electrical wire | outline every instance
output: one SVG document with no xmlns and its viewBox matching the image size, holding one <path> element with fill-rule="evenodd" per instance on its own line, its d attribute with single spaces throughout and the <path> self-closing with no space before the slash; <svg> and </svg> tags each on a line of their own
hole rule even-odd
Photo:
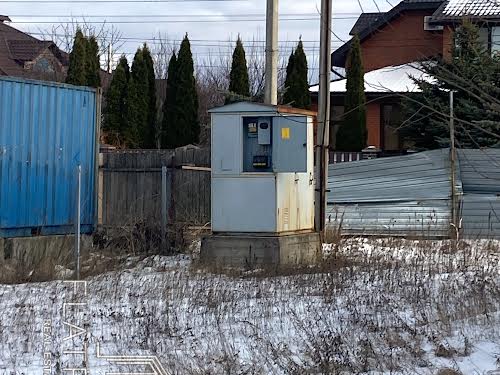
<svg viewBox="0 0 500 375">
<path fill-rule="evenodd" d="M 156 3 L 160 4 L 169 3 L 192 3 L 201 2 L 199 3 L 208 2 L 222 2 L 229 3 L 244 2 L 248 2 L 248 0 L 97 0 L 99 1 L 93 0 L 2 0 L 2 3 L 27 4 L 68 4 L 77 3 L 94 4 L 117 3 L 121 4 L 126 3 Z"/>
<path fill-rule="evenodd" d="M 64 17 L 87 18 L 164 18 L 187 17 L 261 17 L 265 17 L 265 13 L 250 13 L 246 14 L 240 13 L 232 13 L 228 14 L 172 14 L 168 15 L 164 14 L 138 14 L 132 15 L 128 14 L 120 15 L 115 14 L 99 15 L 87 15 L 49 14 L 44 15 L 36 14 L 10 14 L 9 17 L 45 18 L 50 17 Z M 299 16 L 303 17 L 318 16 L 318 13 L 282 13 L 278 16 L 282 17 Z M 337 13 L 337 16 L 331 17 L 335 19 L 340 16 L 344 17 L 349 16 L 354 19 L 359 17 L 360 13 Z"/>
<path fill-rule="evenodd" d="M 180 20 L 166 20 L 144 21 L 113 21 L 108 24 L 153 24 L 151 23 L 159 24 L 163 24 L 192 23 L 196 24 L 209 23 L 217 23 L 252 22 L 265 22 L 265 18 L 259 19 L 240 19 L 230 19 L 208 20 L 192 20 L 188 19 Z M 52 24 L 60 22 L 60 20 L 56 21 L 13 21 L 10 23 L 17 24 Z M 302 22 L 307 21 L 317 21 L 320 19 L 313 19 L 299 18 L 293 19 L 281 19 L 280 21 L 298 21 Z M 102 21 L 87 21 L 86 24 L 102 24 Z"/>
</svg>

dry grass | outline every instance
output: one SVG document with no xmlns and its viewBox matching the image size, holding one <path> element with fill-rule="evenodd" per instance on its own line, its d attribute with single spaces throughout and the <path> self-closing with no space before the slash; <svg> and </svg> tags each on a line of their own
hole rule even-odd
<svg viewBox="0 0 500 375">
<path fill-rule="evenodd" d="M 158 356 L 167 369 L 177 374 L 353 374 L 375 372 L 413 374 L 461 374 L 452 370 L 458 361 L 473 355 L 479 342 L 500 342 L 500 243 L 492 241 L 459 242 L 455 248 L 449 241 L 412 241 L 401 239 L 362 239 L 337 237 L 338 241 L 328 249 L 324 262 L 317 267 L 298 270 L 235 271 L 229 274 L 212 273 L 196 268 L 187 258 L 149 257 L 143 253 L 134 258 L 137 268 L 123 259 L 115 268 L 128 270 L 90 278 L 91 325 L 101 337 L 108 352 L 118 353 L 135 348 Z M 26 325 L 29 332 L 36 332 L 36 326 L 29 320 L 30 314 L 9 305 L 10 294 L 0 294 L 0 304 L 5 307 L 1 319 L 6 335 L 0 334 L 0 349 L 14 327 Z M 59 291 L 43 290 L 38 291 L 40 299 L 54 299 L 54 304 L 60 303 Z M 18 355 L 16 364 L 29 360 L 31 353 Z M 96 269 L 107 260 L 96 256 L 92 261 Z M 114 266 L 106 265 L 100 272 Z"/>
</svg>

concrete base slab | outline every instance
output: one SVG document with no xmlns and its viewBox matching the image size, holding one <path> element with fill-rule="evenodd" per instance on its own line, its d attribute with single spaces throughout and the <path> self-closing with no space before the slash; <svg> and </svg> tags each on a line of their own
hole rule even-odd
<svg viewBox="0 0 500 375">
<path fill-rule="evenodd" d="M 35 266 L 48 259 L 55 264 L 64 264 L 72 259 L 74 255 L 75 244 L 74 235 L 56 235 L 54 236 L 20 237 L 14 238 L 6 238 L 0 239 L 0 262 L 8 262 L 19 263 L 27 267 Z M 81 255 L 89 251 L 92 246 L 92 236 L 86 235 L 81 235 Z"/>
<path fill-rule="evenodd" d="M 201 251 L 200 255 L 202 263 L 225 267 L 242 267 L 253 268 L 257 266 L 300 266 L 316 264 L 320 258 L 321 244 L 319 234 L 315 233 L 306 233 L 281 236 L 237 235 L 215 235 L 207 237 L 202 240 Z"/>
</svg>

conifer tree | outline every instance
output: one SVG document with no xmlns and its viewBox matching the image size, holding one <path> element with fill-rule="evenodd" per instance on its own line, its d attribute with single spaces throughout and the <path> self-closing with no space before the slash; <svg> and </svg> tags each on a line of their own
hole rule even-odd
<svg viewBox="0 0 500 375">
<path fill-rule="evenodd" d="M 454 114 L 456 126 L 456 143 L 459 147 L 468 148 L 489 147 L 498 145 L 500 132 L 500 110 L 497 103 L 500 96 L 499 86 L 500 82 L 500 56 L 490 54 L 487 47 L 480 40 L 478 27 L 466 19 L 463 24 L 456 29 L 454 42 L 450 60 L 443 59 L 428 63 L 421 63 L 421 69 L 425 76 L 413 79 L 419 88 L 420 93 L 406 100 L 404 109 L 405 117 L 411 119 L 402 131 L 403 138 L 416 149 L 432 149 L 450 146 L 449 119 L 449 91 L 454 90 Z"/>
<path fill-rule="evenodd" d="M 364 70 L 362 61 L 360 41 L 356 34 L 353 38 L 351 48 L 347 60 L 347 73 L 346 94 L 344 106 L 346 115 L 345 115 L 336 137 L 336 149 L 340 151 L 345 151 L 358 152 L 362 150 L 366 147 L 367 138 L 366 119 L 366 102 L 364 84 Z"/>
<path fill-rule="evenodd" d="M 82 86 L 86 85 L 87 80 L 86 73 L 86 47 L 87 43 L 85 38 L 81 30 L 77 29 L 74 39 L 73 46 L 69 58 L 69 64 L 68 71 L 66 79 L 66 83 L 74 85 Z"/>
<path fill-rule="evenodd" d="M 193 143 L 197 143 L 199 139 L 200 127 L 198 119 L 198 97 L 196 88 L 196 84 L 194 76 L 194 66 L 190 44 L 187 33 L 181 44 L 178 55 L 176 66 L 176 77 L 175 100 L 174 99 L 176 113 L 175 117 L 176 123 L 175 125 L 178 136 L 179 146 L 181 146 Z"/>
<path fill-rule="evenodd" d="M 90 36 L 92 37 L 86 39 L 86 55 L 85 64 L 86 82 L 86 86 L 95 88 L 100 87 L 101 83 L 100 72 L 100 64 L 99 47 L 95 36 Z"/>
<path fill-rule="evenodd" d="M 162 137 L 162 148 L 171 149 L 176 147 L 182 143 L 176 130 L 176 109 L 175 104 L 177 81 L 177 58 L 174 50 L 173 52 L 168 65 L 166 97 L 163 108 Z"/>
<path fill-rule="evenodd" d="M 241 97 L 250 97 L 249 79 L 245 51 L 240 37 L 238 37 L 232 58 L 232 65 L 230 75 L 229 94 L 226 98 L 226 104 L 235 101 L 241 100 Z"/>
<path fill-rule="evenodd" d="M 290 104 L 297 108 L 309 109 L 311 105 L 308 80 L 308 69 L 307 58 L 304 51 L 302 41 L 300 40 L 293 55 L 290 56 L 287 68 L 287 75 L 285 83 L 285 92 L 283 100 L 284 104 Z"/>
<path fill-rule="evenodd" d="M 108 135 L 108 142 L 117 146 L 122 146 L 125 140 L 125 133 L 127 130 L 127 106 L 128 84 L 130 74 L 129 69 L 128 62 L 125 56 L 122 56 L 113 74 L 111 83 L 106 95 L 106 104 L 104 108 L 104 115 L 103 128 Z"/>
<path fill-rule="evenodd" d="M 158 136 L 156 116 L 156 85 L 154 67 L 154 63 L 148 46 L 145 43 L 142 50 L 143 58 L 147 75 L 148 90 L 147 92 L 148 96 L 147 100 L 148 104 L 148 112 L 147 127 L 144 136 L 144 142 L 143 147 L 151 149 L 157 148 L 157 138 Z"/>
<path fill-rule="evenodd" d="M 148 78 L 148 74 L 144 58 L 142 49 L 138 49 L 134 57 L 131 70 L 128 92 L 127 103 L 127 116 L 128 124 L 126 132 L 126 137 L 129 148 L 142 148 L 147 146 L 148 120 L 149 114 L 149 101 Z"/>
</svg>

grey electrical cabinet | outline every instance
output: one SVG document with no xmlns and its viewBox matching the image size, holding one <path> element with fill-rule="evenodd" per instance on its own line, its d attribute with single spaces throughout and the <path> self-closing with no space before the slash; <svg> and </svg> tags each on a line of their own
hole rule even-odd
<svg viewBox="0 0 500 375">
<path fill-rule="evenodd" d="M 228 105 L 211 110 L 212 164 L 212 230 L 216 233 L 269 233 L 276 234 L 309 231 L 314 230 L 314 113 L 287 107 L 273 106 L 247 102 L 241 102 Z"/>
</svg>

